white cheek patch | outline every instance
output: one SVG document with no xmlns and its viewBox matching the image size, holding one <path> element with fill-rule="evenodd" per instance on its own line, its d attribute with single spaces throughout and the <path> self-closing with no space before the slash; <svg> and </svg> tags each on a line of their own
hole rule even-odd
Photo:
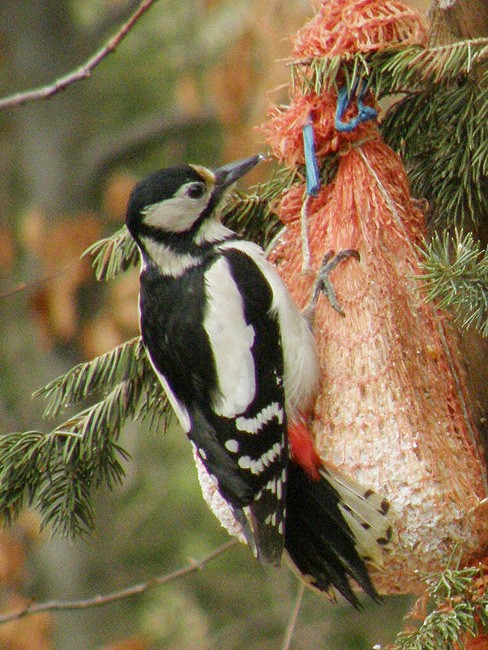
<svg viewBox="0 0 488 650">
<path fill-rule="evenodd" d="M 142 211 L 144 225 L 168 232 L 181 233 L 191 229 L 206 206 L 208 199 L 206 195 L 199 199 L 192 199 L 185 195 L 178 195 L 171 198 L 149 206 Z"/>
<path fill-rule="evenodd" d="M 246 323 L 243 301 L 238 288 L 232 277 L 228 262 L 223 258 L 219 258 L 205 273 L 206 306 L 203 324 L 211 346 L 217 371 L 219 394 L 215 397 L 213 407 L 217 415 L 232 418 L 244 412 L 253 400 L 256 392 L 255 371 L 252 349 L 255 335 L 254 328 Z"/>
</svg>

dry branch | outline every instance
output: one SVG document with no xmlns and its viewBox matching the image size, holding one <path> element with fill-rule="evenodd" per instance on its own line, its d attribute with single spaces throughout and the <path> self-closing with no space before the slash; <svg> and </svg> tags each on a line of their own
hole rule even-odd
<svg viewBox="0 0 488 650">
<path fill-rule="evenodd" d="M 155 0 L 143 0 L 138 7 L 115 35 L 110 39 L 93 55 L 82 65 L 51 83 L 34 89 L 17 93 L 6 97 L 0 100 L 0 109 L 8 108 L 22 105 L 29 102 L 41 99 L 48 99 L 73 84 L 79 81 L 90 77 L 93 71 L 109 54 L 113 52 L 132 29 L 141 16 L 157 1 Z"/>
<path fill-rule="evenodd" d="M 188 565 L 164 575 L 153 578 L 147 582 L 136 584 L 118 591 L 102 595 L 98 595 L 84 599 L 69 601 L 54 600 L 41 603 L 31 603 L 19 610 L 5 614 L 0 616 L 0 625 L 11 621 L 20 619 L 27 616 L 49 611 L 76 610 L 96 607 L 119 601 L 142 593 L 153 587 L 165 584 L 203 569 L 209 562 L 221 555 L 238 542 L 235 538 L 218 547 L 199 561 L 191 561 Z"/>
</svg>

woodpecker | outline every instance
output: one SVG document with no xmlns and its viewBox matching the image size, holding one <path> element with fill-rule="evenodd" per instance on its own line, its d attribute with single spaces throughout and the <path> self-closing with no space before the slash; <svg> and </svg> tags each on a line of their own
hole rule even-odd
<svg viewBox="0 0 488 650">
<path fill-rule="evenodd" d="M 155 171 L 136 185 L 129 199 L 126 224 L 141 253 L 140 296 L 140 330 L 151 364 L 192 446 L 204 497 L 224 526 L 247 543 L 261 562 L 279 566 L 282 556 L 314 590 L 331 594 L 335 588 L 356 607 L 360 605 L 351 583 L 351 578 L 373 599 L 380 600 L 365 566 L 369 562 L 380 564 L 383 550 L 391 545 L 394 536 L 386 500 L 326 465 L 317 452 L 306 424 L 320 385 L 321 372 L 314 338 L 308 323 L 294 303 L 275 267 L 267 261 L 260 246 L 241 238 L 221 223 L 219 215 L 224 198 L 236 181 L 264 158 L 260 154 L 212 170 L 198 165 L 182 165 Z"/>
</svg>

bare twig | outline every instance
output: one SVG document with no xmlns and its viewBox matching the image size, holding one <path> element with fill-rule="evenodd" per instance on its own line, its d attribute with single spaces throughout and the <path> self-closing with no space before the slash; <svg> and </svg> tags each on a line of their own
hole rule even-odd
<svg viewBox="0 0 488 650">
<path fill-rule="evenodd" d="M 20 283 L 14 287 L 0 292 L 0 300 L 10 297 L 18 293 L 32 290 L 43 284 L 50 282 L 64 275 L 73 267 L 80 262 L 80 258 L 78 256 L 51 274 L 29 281 L 25 281 Z"/>
<path fill-rule="evenodd" d="M 295 604 L 291 613 L 290 619 L 283 642 L 281 650 L 290 650 L 291 646 L 292 639 L 295 631 L 298 618 L 299 612 L 303 599 L 304 592 L 305 586 L 304 582 L 300 581 L 300 583 Z"/>
<path fill-rule="evenodd" d="M 155 0 L 142 0 L 138 7 L 117 33 L 110 39 L 93 55 L 82 65 L 76 69 L 59 78 L 50 84 L 34 89 L 22 92 L 0 99 L 0 109 L 22 105 L 29 102 L 41 99 L 48 99 L 73 84 L 86 78 L 90 77 L 93 71 L 101 62 L 105 58 L 117 48 L 120 43 L 132 29 L 141 16 L 157 1 Z"/>
<path fill-rule="evenodd" d="M 85 599 L 70 601 L 60 601 L 54 600 L 41 603 L 32 603 L 19 610 L 0 616 L 0 624 L 2 624 L 31 615 L 49 611 L 76 610 L 100 606 L 119 601 L 132 596 L 140 594 L 153 587 L 165 584 L 200 570 L 210 562 L 238 543 L 236 539 L 232 539 L 217 548 L 199 561 L 192 561 L 186 566 L 164 575 L 152 579 L 146 582 L 134 585 L 121 590 L 104 595 L 98 595 Z"/>
</svg>

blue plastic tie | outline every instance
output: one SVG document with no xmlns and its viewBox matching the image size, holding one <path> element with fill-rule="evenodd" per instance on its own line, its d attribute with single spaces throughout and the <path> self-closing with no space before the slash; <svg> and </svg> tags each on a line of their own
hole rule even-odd
<svg viewBox="0 0 488 650">
<path fill-rule="evenodd" d="M 306 188 L 307 194 L 313 197 L 317 196 L 321 186 L 319 171 L 315 150 L 313 123 L 310 114 L 302 130 L 303 136 L 305 160 L 306 172 Z"/>
<path fill-rule="evenodd" d="M 375 119 L 378 115 L 378 112 L 372 107 L 365 105 L 362 101 L 366 88 L 366 86 L 364 85 L 356 100 L 358 110 L 358 114 L 348 122 L 343 122 L 342 118 L 351 101 L 351 99 L 355 92 L 355 89 L 352 90 L 351 95 L 348 94 L 346 87 L 342 87 L 339 91 L 336 110 L 335 121 L 335 127 L 338 132 L 351 132 L 360 124 L 369 120 Z"/>
</svg>

